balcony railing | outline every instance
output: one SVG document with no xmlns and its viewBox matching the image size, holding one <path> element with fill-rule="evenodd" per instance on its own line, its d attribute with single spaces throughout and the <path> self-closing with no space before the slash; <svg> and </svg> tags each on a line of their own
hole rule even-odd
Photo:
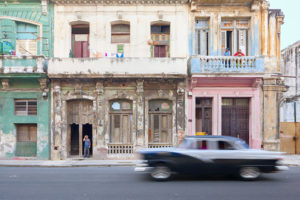
<svg viewBox="0 0 300 200">
<path fill-rule="evenodd" d="M 4 55 L 0 56 L 0 73 L 6 73 L 4 74 L 11 73 L 45 73 L 46 71 L 45 64 L 45 60 L 44 56 L 20 56 L 22 57 L 7 55 Z"/>
<path fill-rule="evenodd" d="M 264 63 L 264 58 L 262 57 L 244 57 L 224 56 L 192 56 L 188 64 L 189 64 L 189 73 L 193 74 L 202 73 L 263 73 L 265 72 Z"/>
</svg>

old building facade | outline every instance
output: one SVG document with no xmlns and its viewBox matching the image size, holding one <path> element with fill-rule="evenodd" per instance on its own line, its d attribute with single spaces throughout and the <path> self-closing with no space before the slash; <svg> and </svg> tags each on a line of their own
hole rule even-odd
<svg viewBox="0 0 300 200">
<path fill-rule="evenodd" d="M 199 1 L 191 1 L 191 6 L 189 42 L 189 48 L 191 55 L 188 65 L 189 69 L 188 114 L 188 126 L 189 134 L 193 135 L 197 132 L 216 135 L 225 135 L 243 138 L 252 148 L 264 148 L 270 150 L 279 150 L 279 106 L 280 98 L 285 89 L 279 76 L 280 72 L 280 29 L 283 22 L 283 15 L 280 10 L 270 10 L 268 1 L 263 0 L 225 1 L 221 3 L 215 0 Z M 238 54 L 239 49 L 242 53 Z"/>
<path fill-rule="evenodd" d="M 96 159 L 133 158 L 136 151 L 141 148 L 167 147 L 177 145 L 184 136 L 204 133 L 214 135 L 228 135 L 242 138 L 254 148 L 264 148 L 270 150 L 279 150 L 279 107 L 285 87 L 280 76 L 280 32 L 283 16 L 280 10 L 269 9 L 269 3 L 265 0 L 154 0 L 87 0 L 42 0 L 10 1 L 0 4 L 1 42 L 0 77 L 1 81 L 0 92 L 0 157 L 11 158 L 17 156 L 56 160 L 81 157 L 83 153 L 83 136 L 88 135 L 91 140 L 91 155 Z M 236 54 L 240 49 L 242 57 Z"/>
<path fill-rule="evenodd" d="M 137 149 L 148 147 L 166 147 L 176 145 L 185 134 L 185 85 L 188 50 L 188 24 L 188 1 L 87 1 L 66 1 L 54 0 L 55 37 L 54 54 L 55 58 L 49 60 L 48 67 L 48 75 L 51 82 L 52 99 L 51 112 L 51 159 L 63 159 L 77 157 L 83 155 L 82 138 L 87 134 L 92 142 L 92 158 L 131 158 Z"/>
<path fill-rule="evenodd" d="M 0 87 L 0 158 L 4 158 L 27 157 L 41 159 L 50 159 L 50 148 L 49 109 L 50 103 L 48 83 L 46 72 L 45 58 L 52 55 L 52 18 L 53 7 L 43 0 L 9 1 L 0 1 L 0 78 L 1 82 Z"/>
<path fill-rule="evenodd" d="M 284 95 L 281 104 L 280 128 L 281 150 L 282 151 L 292 154 L 300 154 L 300 98 L 299 100 L 300 90 L 299 91 L 300 83 L 299 79 L 300 73 L 299 74 L 300 63 L 300 40 L 286 48 L 281 51 L 281 70 L 283 74 L 285 83 L 289 88 L 287 92 Z"/>
</svg>

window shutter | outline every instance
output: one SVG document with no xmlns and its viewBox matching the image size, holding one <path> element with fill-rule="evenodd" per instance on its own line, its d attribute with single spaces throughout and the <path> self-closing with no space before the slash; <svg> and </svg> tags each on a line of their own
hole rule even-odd
<svg viewBox="0 0 300 200">
<path fill-rule="evenodd" d="M 208 46 L 207 42 L 208 38 L 207 37 L 207 30 L 201 30 L 200 35 L 200 40 L 201 38 L 200 43 L 200 55 L 207 55 L 208 51 L 207 53 L 207 44 Z"/>
<path fill-rule="evenodd" d="M 241 49 L 244 54 L 247 54 L 247 40 L 246 42 L 247 38 L 247 30 L 238 30 L 238 49 Z"/>
<path fill-rule="evenodd" d="M 226 47 L 227 49 L 226 40 L 227 42 L 226 33 L 228 31 L 221 31 L 221 47 L 222 55 L 224 54 Z"/>
</svg>

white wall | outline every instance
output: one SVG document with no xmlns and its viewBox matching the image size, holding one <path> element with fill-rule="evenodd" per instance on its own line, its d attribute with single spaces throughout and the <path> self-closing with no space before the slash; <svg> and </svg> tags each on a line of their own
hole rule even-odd
<svg viewBox="0 0 300 200">
<path fill-rule="evenodd" d="M 111 22 L 119 20 L 118 14 L 122 16 L 122 20 L 130 22 L 130 43 L 124 45 L 124 51 L 125 57 L 151 57 L 150 46 L 147 42 L 150 38 L 150 30 L 151 22 L 159 20 L 158 10 L 162 15 L 162 20 L 170 22 L 171 33 L 170 34 L 170 53 L 171 57 L 186 57 L 188 53 L 188 5 L 182 4 L 183 5 L 145 6 L 140 5 L 136 6 L 97 6 L 99 5 L 84 6 L 68 5 L 70 6 L 59 5 L 55 5 L 54 10 L 54 19 L 55 23 L 54 30 L 54 57 L 69 57 L 69 52 L 71 48 L 71 27 L 70 23 L 78 21 L 90 22 L 90 57 L 95 57 L 94 53 L 98 52 L 104 56 L 105 52 L 117 53 L 117 45 L 110 42 L 111 38 Z"/>
<path fill-rule="evenodd" d="M 57 77 L 68 77 L 68 75 L 73 75 L 88 77 L 126 77 L 135 76 L 139 75 L 139 77 L 155 77 L 157 76 L 162 77 L 166 76 L 167 77 L 174 76 L 185 77 L 187 74 L 187 59 L 183 58 L 124 58 L 120 59 L 114 58 L 99 58 L 95 59 L 75 58 L 71 59 L 67 58 L 62 59 L 58 58 L 51 58 L 48 63 L 48 74 L 50 78 Z"/>
</svg>

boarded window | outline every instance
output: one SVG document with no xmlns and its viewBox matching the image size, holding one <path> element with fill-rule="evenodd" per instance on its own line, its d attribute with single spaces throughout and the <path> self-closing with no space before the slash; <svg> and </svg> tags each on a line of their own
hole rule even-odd
<svg viewBox="0 0 300 200">
<path fill-rule="evenodd" d="M 110 104 L 110 143 L 113 144 L 132 144 L 132 133 L 131 135 L 132 129 L 132 103 L 131 101 L 123 100 L 115 100 L 117 101 L 112 101 Z"/>
<path fill-rule="evenodd" d="M 149 144 L 172 144 L 172 104 L 170 101 L 166 100 L 153 100 L 149 102 L 149 134 L 148 136 L 149 140 Z"/>
<path fill-rule="evenodd" d="M 37 125 L 35 124 L 17 124 L 16 127 L 16 137 L 17 135 L 16 142 L 16 156 L 34 157 L 36 156 L 37 148 Z"/>
<path fill-rule="evenodd" d="M 197 19 L 195 25 L 195 33 L 196 39 L 195 37 L 196 44 L 195 46 L 196 54 L 201 55 L 208 55 L 208 37 L 209 33 L 208 26 L 208 20 L 202 19 Z"/>
<path fill-rule="evenodd" d="M 17 51 L 24 55 L 37 55 L 37 39 L 38 33 L 37 26 L 32 24 L 19 22 L 16 22 L 17 31 L 16 38 L 16 51 Z"/>
<path fill-rule="evenodd" d="M 129 43 L 130 41 L 130 25 L 128 24 L 114 24 L 112 25 L 111 26 L 111 43 Z"/>
<path fill-rule="evenodd" d="M 33 99 L 31 100 L 15 100 L 15 115 L 37 115 L 37 100 Z"/>
</svg>

